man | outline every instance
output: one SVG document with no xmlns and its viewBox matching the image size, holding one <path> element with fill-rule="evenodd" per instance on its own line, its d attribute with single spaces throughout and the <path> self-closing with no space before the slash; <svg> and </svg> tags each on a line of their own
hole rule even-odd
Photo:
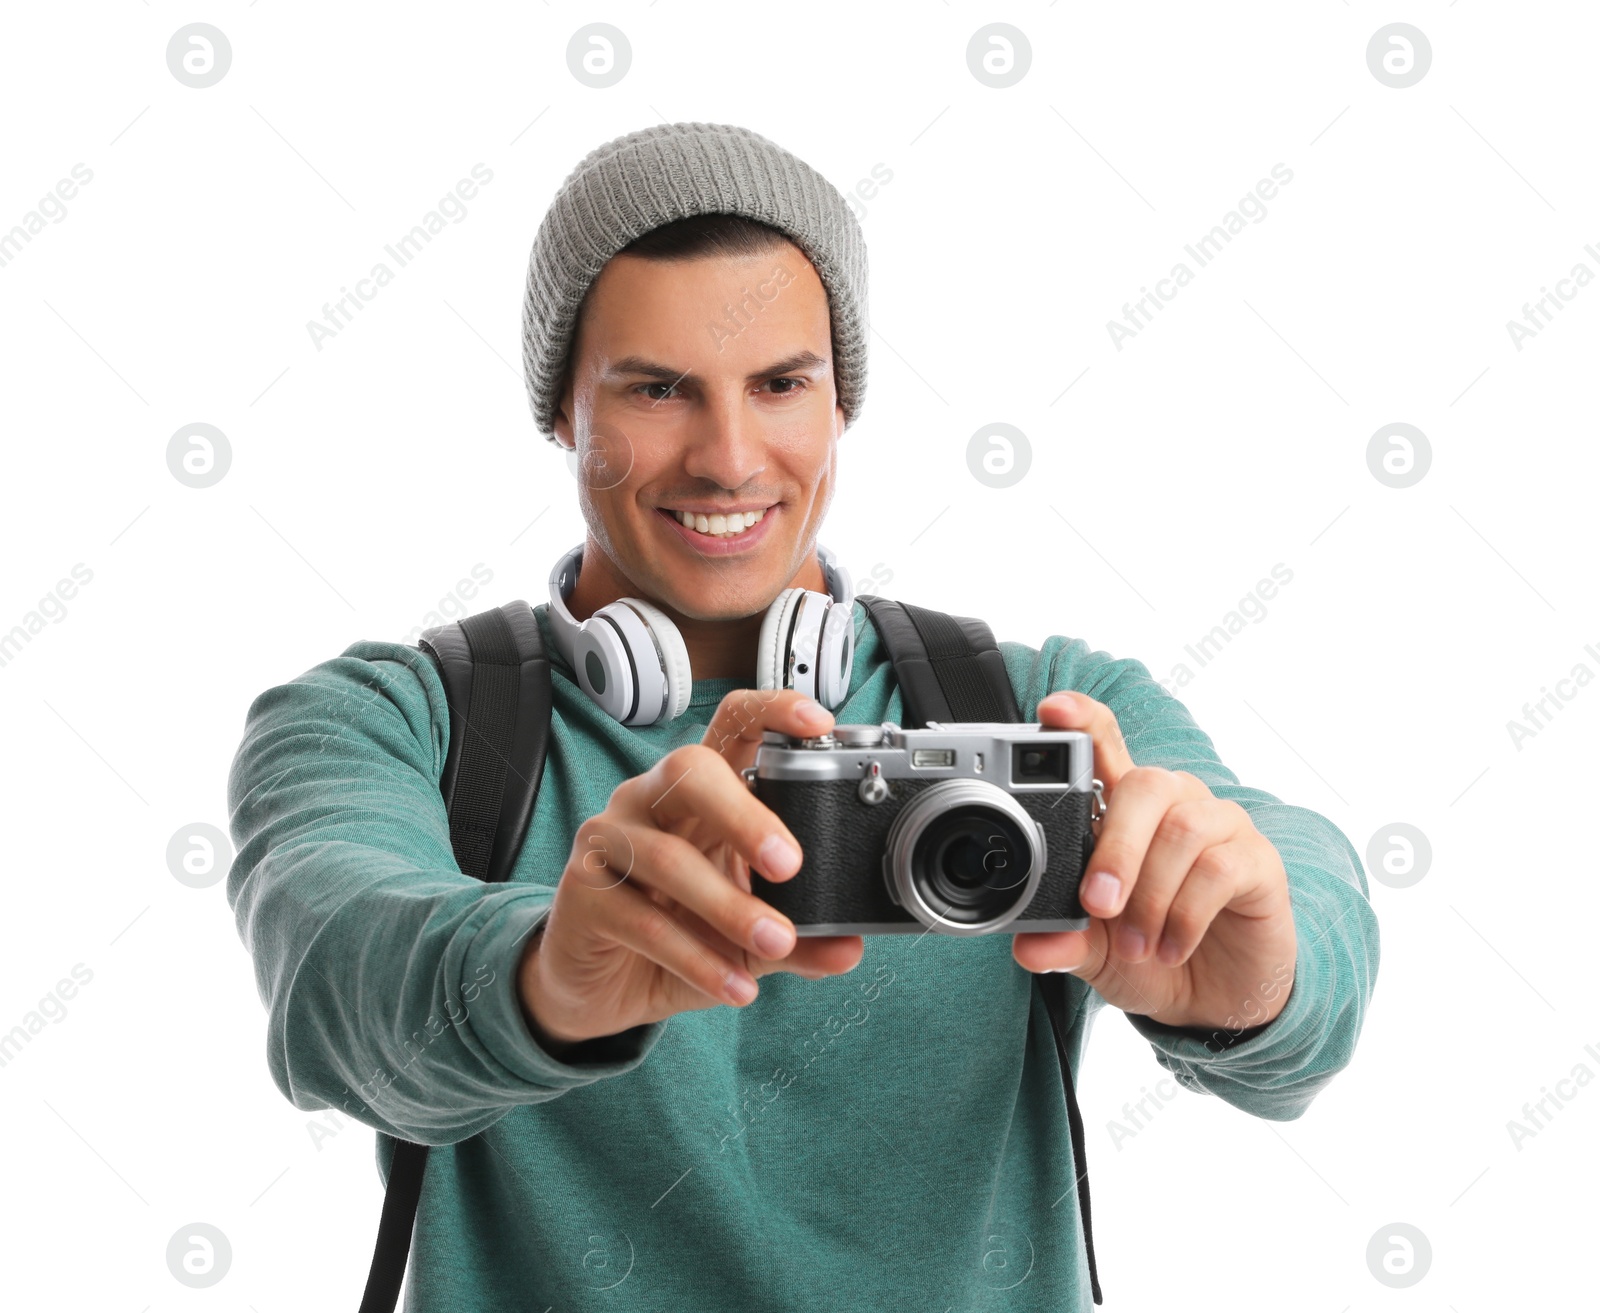
<svg viewBox="0 0 1600 1313">
<path fill-rule="evenodd" d="M 1089 1275 L 1057 1059 L 1030 972 L 1067 970 L 1074 1067 L 1096 1010 L 1108 1002 L 1125 1013 L 1179 1082 L 1265 1118 L 1292 1119 L 1351 1057 L 1378 967 L 1378 933 L 1356 851 L 1324 817 L 1239 783 L 1186 712 L 1141 665 L 1064 638 L 1000 646 L 1023 718 L 1091 733 L 1109 804 L 1082 892 L 1090 929 L 1056 934 L 806 936 L 751 891 L 751 877 L 806 879 L 790 833 L 739 777 L 767 728 L 802 736 L 901 716 L 889 657 L 858 607 L 847 694 L 832 713 L 793 690 L 754 692 L 763 617 L 784 588 L 827 589 L 816 540 L 834 490 L 837 446 L 864 396 L 866 259 L 860 230 L 838 191 L 789 153 L 743 128 L 689 123 L 633 132 L 592 152 L 567 179 L 540 229 L 529 266 L 524 358 L 538 427 L 576 457 L 587 541 L 564 623 L 534 608 L 554 671 L 550 751 L 529 832 L 509 882 L 485 886 L 456 868 L 439 790 L 450 724 L 440 676 L 418 648 L 370 640 L 255 699 L 228 785 L 238 855 L 227 886 L 270 1013 L 269 1061 L 276 1084 L 301 1109 L 337 1107 L 369 1126 L 432 1148 L 409 1262 L 409 1309 L 806 1309 L 1089 1308 Z M 625 725 L 582 686 L 561 634 L 621 598 L 682 643 L 679 713 Z"/>
</svg>

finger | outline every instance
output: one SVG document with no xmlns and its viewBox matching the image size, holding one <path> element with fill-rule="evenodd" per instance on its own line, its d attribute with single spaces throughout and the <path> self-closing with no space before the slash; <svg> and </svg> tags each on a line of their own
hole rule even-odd
<svg viewBox="0 0 1600 1313">
<path fill-rule="evenodd" d="M 752 892 L 749 864 L 737 854 L 727 850 L 725 845 L 723 850 L 727 855 L 725 859 L 730 876 L 738 888 L 747 893 Z"/>
<path fill-rule="evenodd" d="M 859 965 L 864 955 L 864 939 L 861 935 L 802 936 L 795 949 L 777 966 L 811 980 L 847 973 Z"/>
<path fill-rule="evenodd" d="M 1135 767 L 1125 773 L 1117 794 L 1109 801 L 1078 897 L 1089 915 L 1107 919 L 1119 915 L 1138 879 L 1143 862 L 1157 827 L 1170 806 L 1179 800 L 1182 786 L 1172 773 L 1157 767 Z"/>
<path fill-rule="evenodd" d="M 1124 901 L 1114 941 L 1117 957 L 1132 962 L 1139 962 L 1156 953 L 1175 898 L 1195 875 L 1191 868 L 1206 850 L 1229 839 L 1235 831 L 1235 819 L 1220 800 L 1187 798 L 1171 804 L 1158 822 L 1141 864 L 1136 882 Z M 1168 965 L 1174 964 L 1164 957 L 1160 958 Z"/>
<path fill-rule="evenodd" d="M 644 774 L 619 786 L 620 802 L 640 822 L 663 830 L 688 831 L 701 849 L 709 850 L 719 841 L 772 882 L 792 878 L 804 859 L 797 839 L 772 810 L 759 800 L 721 754 L 701 743 L 675 748 Z"/>
<path fill-rule="evenodd" d="M 1071 729 L 1090 733 L 1094 744 L 1094 774 L 1103 783 L 1108 798 L 1125 774 L 1135 767 L 1115 716 L 1109 707 L 1083 694 L 1067 691 L 1056 691 L 1037 703 L 1036 716 L 1039 723 L 1053 729 Z"/>
<path fill-rule="evenodd" d="M 769 958 L 753 953 L 730 941 L 714 927 L 688 909 L 679 908 L 676 914 L 679 920 L 724 956 L 742 958 L 747 969 L 757 978 L 780 971 L 785 971 L 813 980 L 849 972 L 858 965 L 864 954 L 864 939 L 860 936 L 802 936 L 788 954 L 780 958 Z"/>
<path fill-rule="evenodd" d="M 1103 974 L 1109 948 L 1108 927 L 1103 921 L 1092 920 L 1086 929 L 1077 931 L 1020 933 L 1013 936 L 1013 957 L 1024 969 L 1037 973 L 1064 970 L 1078 976 L 1093 985 L 1096 977 Z"/>
<path fill-rule="evenodd" d="M 754 978 L 741 961 L 733 960 L 697 938 L 666 909 L 624 883 L 606 891 L 597 904 L 589 925 L 609 938 L 656 964 L 715 1002 L 744 1007 L 760 992 Z"/>
<path fill-rule="evenodd" d="M 1237 891 L 1245 856 L 1240 843 L 1229 841 L 1207 848 L 1197 858 L 1167 911 L 1158 952 L 1158 959 L 1168 966 L 1178 966 L 1188 960 L 1220 913 L 1233 899 Z"/>
<path fill-rule="evenodd" d="M 783 959 L 794 946 L 798 935 L 791 920 L 766 902 L 741 889 L 693 843 L 677 834 L 643 823 L 627 830 L 634 862 L 626 874 L 690 912 L 731 946 L 766 959 Z"/>
<path fill-rule="evenodd" d="M 736 772 L 753 763 L 765 730 L 771 729 L 802 737 L 814 737 L 831 729 L 834 717 L 826 708 L 797 690 L 733 690 L 724 697 L 710 721 L 701 743 L 721 754 Z"/>
</svg>

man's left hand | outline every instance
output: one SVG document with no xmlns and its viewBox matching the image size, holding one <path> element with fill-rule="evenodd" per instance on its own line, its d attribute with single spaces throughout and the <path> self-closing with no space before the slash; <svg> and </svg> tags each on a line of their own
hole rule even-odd
<svg viewBox="0 0 1600 1313">
<path fill-rule="evenodd" d="M 1103 782 L 1107 807 L 1079 896 L 1091 921 L 1086 931 L 1015 934 L 1013 956 L 1032 972 L 1066 969 L 1087 982 L 1111 1005 L 1167 1025 L 1238 1030 L 1266 1023 L 1281 1012 L 1292 984 L 1297 942 L 1285 868 L 1275 847 L 1255 827 L 1243 806 L 1216 798 L 1205 784 L 1189 772 L 1134 765 L 1111 709 L 1082 694 L 1057 691 L 1038 703 L 1037 720 L 1048 728 L 1081 730 L 1093 736 L 1096 777 Z"/>
</svg>

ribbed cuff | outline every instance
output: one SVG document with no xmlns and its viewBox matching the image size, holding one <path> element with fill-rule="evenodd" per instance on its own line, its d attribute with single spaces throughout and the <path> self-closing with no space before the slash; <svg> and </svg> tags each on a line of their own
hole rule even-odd
<svg viewBox="0 0 1600 1313">
<path fill-rule="evenodd" d="M 1297 931 L 1295 973 L 1282 1011 L 1269 1022 L 1240 1029 L 1168 1026 L 1144 1015 L 1127 1014 L 1130 1024 L 1161 1053 L 1185 1065 L 1214 1065 L 1257 1058 L 1281 1048 L 1292 1048 L 1306 1040 L 1321 1024 L 1317 997 L 1332 967 L 1325 950 L 1318 952 L 1318 944 L 1310 943 Z"/>
<path fill-rule="evenodd" d="M 518 984 L 518 968 L 529 937 L 539 929 L 549 912 L 555 892 L 548 890 L 529 891 L 529 896 L 506 901 L 473 939 L 467 962 L 492 965 L 495 977 L 479 994 L 467 1022 L 486 1051 L 509 1072 L 541 1091 L 566 1090 L 631 1071 L 644 1060 L 665 1026 L 664 1021 L 637 1026 L 617 1034 L 586 1041 L 574 1047 L 565 1059 L 555 1058 L 536 1041 L 523 1015 Z"/>
<path fill-rule="evenodd" d="M 1141 1029 L 1171 1039 L 1190 1037 L 1205 1043 L 1208 1050 L 1213 1053 L 1223 1052 L 1238 1044 L 1254 1038 L 1266 1031 L 1274 1023 L 1270 1022 L 1236 1031 L 1224 1029 L 1167 1026 L 1147 1017 L 1141 1017 Z"/>
</svg>

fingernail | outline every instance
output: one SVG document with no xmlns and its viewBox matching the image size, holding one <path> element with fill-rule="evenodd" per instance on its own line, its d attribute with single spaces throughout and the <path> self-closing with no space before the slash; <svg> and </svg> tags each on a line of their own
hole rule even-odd
<svg viewBox="0 0 1600 1313">
<path fill-rule="evenodd" d="M 769 917 L 761 917 L 753 929 L 752 938 L 757 948 L 765 958 L 774 959 L 784 957 L 792 948 L 796 939 L 796 933 Z"/>
<path fill-rule="evenodd" d="M 808 697 L 802 699 L 796 703 L 796 713 L 801 720 L 814 724 L 820 724 L 831 718 L 831 713 L 819 703 Z"/>
<path fill-rule="evenodd" d="M 758 991 L 754 979 L 743 973 L 735 971 L 727 974 L 725 986 L 728 996 L 741 1005 L 755 998 Z"/>
<path fill-rule="evenodd" d="M 802 863 L 802 854 L 796 846 L 781 835 L 774 834 L 769 836 L 761 846 L 758 855 L 760 867 L 769 877 L 786 878 L 797 872 Z"/>
<path fill-rule="evenodd" d="M 1113 908 L 1120 893 L 1121 883 L 1117 877 L 1107 872 L 1095 872 L 1088 876 L 1084 882 L 1080 897 L 1085 906 L 1107 912 Z"/>
<path fill-rule="evenodd" d="M 1139 931 L 1130 926 L 1125 925 L 1120 928 L 1118 938 L 1118 954 L 1124 958 L 1137 959 L 1142 955 L 1145 945 L 1145 936 Z"/>
</svg>

